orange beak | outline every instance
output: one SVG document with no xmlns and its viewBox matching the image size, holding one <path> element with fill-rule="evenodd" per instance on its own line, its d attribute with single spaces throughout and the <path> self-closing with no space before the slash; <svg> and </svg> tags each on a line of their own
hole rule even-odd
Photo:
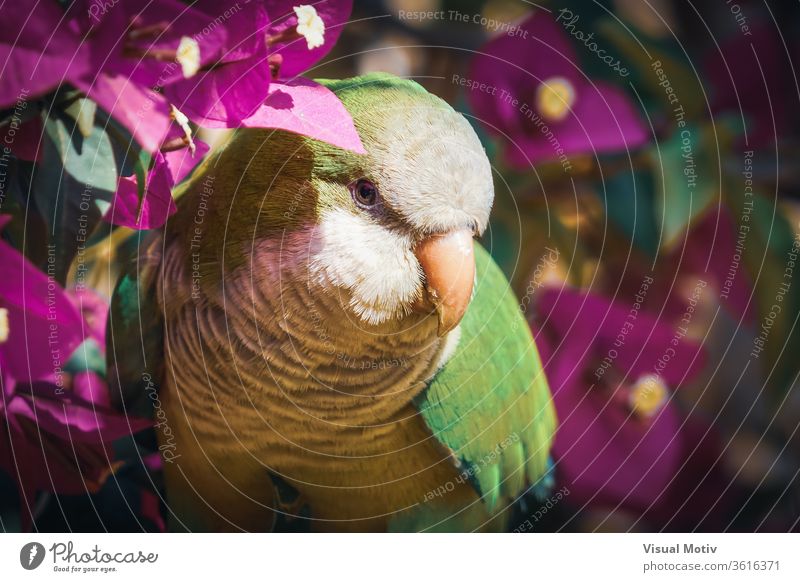
<svg viewBox="0 0 800 582">
<path fill-rule="evenodd" d="M 443 234 L 432 235 L 420 242 L 416 247 L 414 252 L 423 270 L 425 277 L 425 296 L 414 305 L 415 310 L 429 313 L 435 309 L 438 316 L 438 336 L 443 336 L 457 326 L 463 317 L 471 298 L 475 275 L 475 264 L 473 250 L 472 232 L 466 229 Z"/>
</svg>

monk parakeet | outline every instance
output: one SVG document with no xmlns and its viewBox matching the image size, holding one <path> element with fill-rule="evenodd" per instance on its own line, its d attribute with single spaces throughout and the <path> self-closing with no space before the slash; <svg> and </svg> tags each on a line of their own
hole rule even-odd
<svg viewBox="0 0 800 582">
<path fill-rule="evenodd" d="M 502 530 L 512 502 L 546 476 L 555 420 L 550 394 L 532 336 L 504 275 L 474 238 L 485 230 L 493 200 L 493 173 L 480 141 L 465 118 L 416 83 L 381 73 L 346 80 L 321 82 L 337 94 L 353 118 L 367 154 L 357 154 L 289 132 L 242 128 L 200 166 L 179 194 L 179 211 L 163 232 L 142 242 L 141 250 L 117 285 L 109 320 L 109 369 L 119 405 L 129 412 L 150 411 L 164 460 L 166 491 L 173 529 L 269 531 L 277 521 L 297 514 L 315 530 Z"/>
</svg>

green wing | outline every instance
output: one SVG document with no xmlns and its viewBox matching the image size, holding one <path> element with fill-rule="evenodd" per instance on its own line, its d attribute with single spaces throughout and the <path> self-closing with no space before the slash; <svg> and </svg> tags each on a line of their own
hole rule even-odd
<svg viewBox="0 0 800 582">
<path fill-rule="evenodd" d="M 512 501 L 547 473 L 549 453 L 556 425 L 556 418 L 547 382 L 531 332 L 505 277 L 486 251 L 475 243 L 477 279 L 474 297 L 460 325 L 461 335 L 456 352 L 436 375 L 417 403 L 423 417 L 435 436 L 452 451 L 461 464 L 462 473 L 476 485 L 489 510 L 493 512 L 501 500 Z"/>
</svg>

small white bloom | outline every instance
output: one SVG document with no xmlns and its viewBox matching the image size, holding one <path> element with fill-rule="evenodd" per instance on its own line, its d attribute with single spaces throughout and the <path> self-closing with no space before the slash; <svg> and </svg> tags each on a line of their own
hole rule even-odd
<svg viewBox="0 0 800 582">
<path fill-rule="evenodd" d="M 176 60 L 181 65 L 183 76 L 189 78 L 195 75 L 200 70 L 200 50 L 199 45 L 195 39 L 185 36 L 181 38 L 177 51 Z"/>
<path fill-rule="evenodd" d="M 6 342 L 8 338 L 9 332 L 8 309 L 4 308 L 0 308 L 0 344 Z"/>
<path fill-rule="evenodd" d="M 301 5 L 293 8 L 298 19 L 297 32 L 306 39 L 309 50 L 322 46 L 324 43 L 325 23 L 317 13 L 316 9 L 312 6 L 306 5 Z"/>
<path fill-rule="evenodd" d="M 170 113 L 171 117 L 183 131 L 188 141 L 188 146 L 190 149 L 192 156 L 194 156 L 196 148 L 193 140 L 191 127 L 190 126 L 188 117 L 179 110 L 174 105 L 170 105 Z"/>
</svg>

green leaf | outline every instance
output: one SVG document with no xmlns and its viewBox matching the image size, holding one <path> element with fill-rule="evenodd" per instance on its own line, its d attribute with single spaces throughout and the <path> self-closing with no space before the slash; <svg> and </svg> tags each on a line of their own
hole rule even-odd
<svg viewBox="0 0 800 582">
<path fill-rule="evenodd" d="M 134 166 L 134 172 L 137 178 L 137 186 L 140 203 L 144 200 L 147 176 L 152 159 L 149 153 L 144 150 L 140 150 Z"/>
<path fill-rule="evenodd" d="M 140 162 L 142 152 L 141 148 L 130 133 L 112 117 L 108 115 L 105 111 L 99 108 L 96 112 L 96 116 L 98 120 L 97 125 L 103 127 L 110 139 L 119 176 L 129 176 L 135 173 L 136 169 L 136 164 Z"/>
<path fill-rule="evenodd" d="M 770 370 L 769 385 L 778 388 L 779 397 L 790 387 L 797 372 L 797 358 L 800 329 L 791 329 L 800 310 L 800 287 L 794 279 L 797 267 L 789 265 L 791 260 L 796 260 L 795 233 L 781 206 L 771 197 L 754 194 L 748 224 L 750 228 L 744 249 L 743 257 L 749 271 L 753 274 L 757 304 L 756 334 L 762 333 L 762 325 L 768 326 L 769 330 L 763 352 L 759 356 L 762 370 Z M 731 181 L 728 198 L 741 197 L 742 182 Z M 731 207 L 738 210 L 742 208 L 741 200 L 730 200 Z M 791 255 L 794 251 L 795 259 Z"/>
<path fill-rule="evenodd" d="M 94 338 L 90 337 L 78 346 L 68 361 L 65 366 L 65 371 L 73 374 L 90 371 L 96 372 L 102 376 L 106 375 L 106 361 L 104 351 L 104 347 L 99 346 Z"/>
<path fill-rule="evenodd" d="M 685 237 L 693 221 L 700 216 L 713 204 L 718 202 L 720 189 L 718 163 L 711 154 L 716 152 L 714 137 L 706 129 L 687 124 L 683 128 L 677 129 L 669 140 L 654 145 L 649 152 L 654 170 L 655 187 L 657 192 L 655 213 L 656 223 L 660 233 L 660 253 L 667 253 L 681 240 Z"/>
<path fill-rule="evenodd" d="M 31 183 L 29 197 L 48 226 L 48 269 L 61 284 L 65 283 L 72 261 L 80 249 L 86 247 L 102 216 L 97 200 L 110 201 L 117 186 L 117 168 L 110 140 L 103 128 L 95 125 L 88 137 L 84 137 L 78 129 L 76 120 L 62 112 L 58 112 L 44 119 L 45 133 L 42 149 L 42 161 L 36 166 Z"/>
<path fill-rule="evenodd" d="M 44 118 L 45 131 L 53 148 L 51 152 L 50 163 L 56 163 L 75 180 L 92 188 L 112 192 L 116 190 L 117 182 L 117 171 L 110 139 L 104 129 L 96 126 L 87 138 L 77 128 L 77 124 L 71 117 L 55 114 Z"/>
<path fill-rule="evenodd" d="M 609 221 L 629 239 L 633 245 L 652 259 L 657 255 L 659 241 L 658 227 L 655 221 L 655 197 L 653 176 L 651 172 L 643 170 L 620 172 L 613 175 L 601 184 L 600 194 L 605 197 L 606 211 Z"/>
<path fill-rule="evenodd" d="M 64 111 L 77 122 L 77 127 L 84 138 L 88 138 L 92 134 L 97 107 L 96 103 L 87 98 L 79 98 L 69 105 Z"/>
</svg>

